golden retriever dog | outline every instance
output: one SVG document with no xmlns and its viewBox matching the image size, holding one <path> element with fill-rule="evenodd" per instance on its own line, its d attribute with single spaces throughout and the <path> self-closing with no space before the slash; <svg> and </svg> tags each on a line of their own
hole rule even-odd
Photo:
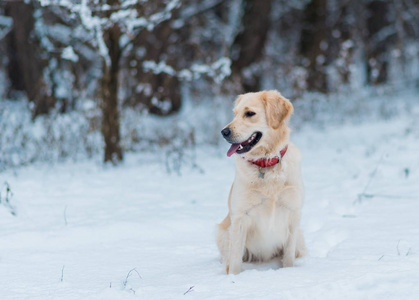
<svg viewBox="0 0 419 300">
<path fill-rule="evenodd" d="M 274 258 L 281 259 L 283 267 L 293 267 L 295 258 L 305 255 L 305 247 L 302 232 L 300 228 L 300 217 L 304 196 L 304 188 L 300 168 L 300 154 L 298 149 L 290 140 L 290 129 L 287 124 L 293 110 L 292 103 L 276 91 L 264 91 L 241 95 L 237 98 L 234 109 L 234 119 L 222 131 L 222 135 L 231 146 L 227 153 L 229 157 L 234 155 L 236 170 L 235 178 L 231 188 L 228 203 L 228 214 L 218 227 L 217 238 L 217 244 L 228 275 L 241 273 L 242 262 L 267 261 Z"/>
</svg>

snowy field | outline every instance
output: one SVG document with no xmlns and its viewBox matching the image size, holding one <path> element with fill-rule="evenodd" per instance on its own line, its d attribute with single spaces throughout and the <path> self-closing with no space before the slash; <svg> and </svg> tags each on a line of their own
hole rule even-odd
<svg viewBox="0 0 419 300">
<path fill-rule="evenodd" d="M 6 207 L 0 205 L 0 299 L 213 299 L 419 299 L 419 110 L 405 117 L 372 123 L 315 129 L 306 126 L 291 136 L 304 155 L 303 171 L 306 188 L 306 198 L 303 210 L 302 223 L 309 255 L 298 260 L 294 268 L 281 269 L 276 262 L 264 264 L 244 264 L 245 271 L 238 275 L 225 275 L 215 242 L 215 225 L 223 219 L 227 211 L 227 197 L 234 174 L 233 159 L 225 157 L 228 145 L 221 149 L 199 150 L 197 163 L 203 170 L 183 168 L 181 176 L 167 173 L 160 155 L 129 155 L 120 167 L 104 167 L 94 162 L 67 163 L 55 165 L 43 164 L 0 173 L 0 185 L 7 180 L 14 195 L 10 202 L 17 208 L 17 216 L 12 216 Z"/>
</svg>

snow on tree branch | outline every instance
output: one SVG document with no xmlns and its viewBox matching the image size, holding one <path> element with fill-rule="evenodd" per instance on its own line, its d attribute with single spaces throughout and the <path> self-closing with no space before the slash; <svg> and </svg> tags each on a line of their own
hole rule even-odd
<svg viewBox="0 0 419 300">
<path fill-rule="evenodd" d="M 231 74 L 231 62 L 230 58 L 226 57 L 222 57 L 213 63 L 209 65 L 205 64 L 193 64 L 190 68 L 177 71 L 163 61 L 157 63 L 154 61 L 145 61 L 143 64 L 143 68 L 147 71 L 151 71 L 155 74 L 165 73 L 172 76 L 175 76 L 181 79 L 187 80 L 187 81 L 199 79 L 203 74 L 213 79 L 215 82 L 220 83 L 227 77 Z"/>
<path fill-rule="evenodd" d="M 67 10 L 70 14 L 78 16 L 83 27 L 88 30 L 94 33 L 97 48 L 101 56 L 105 61 L 108 66 L 110 61 L 108 50 L 105 42 L 103 38 L 103 30 L 112 26 L 112 24 L 119 24 L 124 30 L 125 35 L 121 39 L 121 48 L 125 49 L 136 36 L 144 29 L 151 31 L 159 24 L 171 18 L 173 10 L 181 6 L 181 0 L 172 0 L 167 3 L 163 9 L 148 16 L 139 16 L 138 10 L 132 6 L 146 3 L 143 1 L 137 1 L 131 0 L 121 1 L 120 5 L 116 7 L 111 6 L 106 4 L 102 5 L 98 5 L 95 1 L 83 0 L 75 2 L 67 0 L 38 0 L 41 6 L 57 6 Z M 101 16 L 100 12 L 112 12 L 106 16 Z"/>
<path fill-rule="evenodd" d="M 0 40 L 4 38 L 7 34 L 11 30 L 13 22 L 12 18 L 4 16 L 0 16 Z"/>
</svg>

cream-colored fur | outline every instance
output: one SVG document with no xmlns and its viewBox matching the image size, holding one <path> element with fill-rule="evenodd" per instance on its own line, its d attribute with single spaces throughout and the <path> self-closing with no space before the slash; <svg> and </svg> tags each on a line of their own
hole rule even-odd
<svg viewBox="0 0 419 300">
<path fill-rule="evenodd" d="M 305 247 L 302 233 L 299 227 L 301 210 L 304 197 L 304 190 L 300 168 L 300 154 L 298 148 L 289 140 L 290 130 L 287 123 L 293 110 L 292 104 L 276 91 L 264 91 L 262 92 L 245 94 L 238 97 L 234 110 L 235 117 L 231 123 L 225 126 L 231 129 L 231 135 L 235 142 L 239 143 L 246 140 L 256 131 L 262 132 L 262 139 L 248 152 L 240 155 L 234 154 L 236 169 L 236 174 L 230 193 L 228 203 L 229 212 L 225 219 L 218 226 L 217 243 L 228 274 L 240 274 L 243 261 L 266 261 L 276 257 L 281 258 L 283 267 L 290 267 L 294 265 L 295 258 L 305 255 Z M 265 175 L 263 179 L 258 177 L 259 167 L 248 161 L 263 158 L 271 158 L 277 156 L 287 144 L 288 149 L 280 163 L 263 169 Z M 246 111 L 256 112 L 254 116 L 246 118 Z"/>
</svg>

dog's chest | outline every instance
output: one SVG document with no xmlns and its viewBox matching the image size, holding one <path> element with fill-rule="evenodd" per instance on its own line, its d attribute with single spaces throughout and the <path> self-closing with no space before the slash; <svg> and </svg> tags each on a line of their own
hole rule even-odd
<svg viewBox="0 0 419 300">
<path fill-rule="evenodd" d="M 277 205 L 277 204 L 274 200 L 264 198 L 263 204 L 249 212 L 249 216 L 252 220 L 252 225 L 248 233 L 246 243 L 246 247 L 252 254 L 260 259 L 265 260 L 269 259 L 278 254 L 278 253 L 282 248 L 288 237 L 288 221 L 289 211 L 283 207 Z"/>
</svg>

